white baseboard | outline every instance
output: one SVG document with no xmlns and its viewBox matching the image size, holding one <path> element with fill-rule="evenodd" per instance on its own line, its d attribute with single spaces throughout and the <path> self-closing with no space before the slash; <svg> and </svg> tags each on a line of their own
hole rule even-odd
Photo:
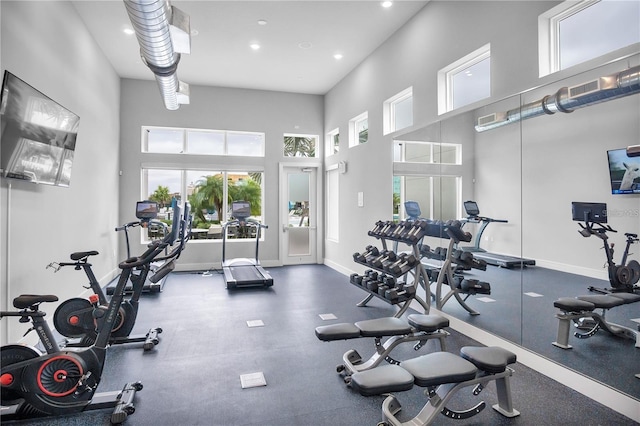
<svg viewBox="0 0 640 426">
<path fill-rule="evenodd" d="M 607 270 L 603 268 L 599 269 L 588 268 L 556 262 L 545 260 L 536 260 L 536 266 L 557 271 L 580 275 L 590 278 L 605 280 L 608 280 L 608 274 Z"/>
</svg>

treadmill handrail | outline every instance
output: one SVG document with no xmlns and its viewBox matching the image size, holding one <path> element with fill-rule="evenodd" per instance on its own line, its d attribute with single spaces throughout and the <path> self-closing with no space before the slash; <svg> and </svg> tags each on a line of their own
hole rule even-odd
<svg viewBox="0 0 640 426">
<path fill-rule="evenodd" d="M 259 251 L 259 243 L 261 236 L 261 229 L 263 228 L 267 229 L 268 225 L 263 224 L 255 219 L 248 218 L 243 221 L 236 219 L 226 222 L 222 224 L 223 231 L 222 246 L 222 264 L 224 265 L 226 258 L 226 245 L 227 227 L 234 225 L 248 224 L 254 226 L 256 229 L 256 239 L 255 260 L 255 264 L 259 265 L 258 255 Z"/>
</svg>

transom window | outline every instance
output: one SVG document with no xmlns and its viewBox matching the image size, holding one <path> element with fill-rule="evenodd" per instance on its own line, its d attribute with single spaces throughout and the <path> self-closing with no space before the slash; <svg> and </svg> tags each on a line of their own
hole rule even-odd
<svg viewBox="0 0 640 426">
<path fill-rule="evenodd" d="M 265 138 L 264 133 L 235 131 L 154 127 L 145 126 L 141 129 L 143 133 L 142 142 L 142 152 L 151 153 L 182 154 L 209 155 L 227 155 L 240 156 L 263 157 L 264 153 Z"/>
<path fill-rule="evenodd" d="M 368 142 L 368 111 L 356 117 L 349 121 L 349 147 L 353 147 Z"/>
<path fill-rule="evenodd" d="M 421 209 L 420 218 L 445 221 L 460 218 L 462 177 L 458 176 L 408 175 L 395 175 L 393 179 L 393 214 L 394 220 L 403 220 L 408 217 L 404 207 L 404 201 L 416 201 Z"/>
<path fill-rule="evenodd" d="M 462 164 L 462 146 L 458 144 L 439 143 L 411 141 L 406 141 L 394 140 L 394 162 L 409 163 L 449 164 L 454 165 L 458 165 Z"/>
<path fill-rule="evenodd" d="M 565 1 L 541 15 L 538 20 L 539 28 L 539 59 L 540 77 L 559 71 L 627 46 L 640 42 L 640 1 L 586 0 L 584 1 Z"/>
<path fill-rule="evenodd" d="M 393 132 L 413 125 L 413 104 L 412 87 L 410 87 L 390 98 L 383 103 L 383 132 L 385 135 Z"/>
<path fill-rule="evenodd" d="M 339 136 L 339 128 L 337 128 L 326 134 L 326 156 L 334 155 L 339 152 L 339 144 L 340 140 Z"/>
<path fill-rule="evenodd" d="M 284 134 L 284 157 L 317 157 L 318 136 L 312 135 L 304 135 Z"/>
<path fill-rule="evenodd" d="M 444 68 L 438 72 L 438 113 L 442 114 L 491 96 L 490 44 L 487 44 L 466 56 Z"/>
</svg>

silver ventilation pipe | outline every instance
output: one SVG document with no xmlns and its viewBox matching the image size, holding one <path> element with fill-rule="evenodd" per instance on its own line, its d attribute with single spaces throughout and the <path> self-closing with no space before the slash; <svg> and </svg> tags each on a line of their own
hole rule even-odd
<svg viewBox="0 0 640 426">
<path fill-rule="evenodd" d="M 552 95 L 545 96 L 541 99 L 510 110 L 506 112 L 490 114 L 479 118 L 475 127 L 477 132 L 481 132 L 541 115 L 551 115 L 560 112 L 569 113 L 577 109 L 634 94 L 640 93 L 640 65 L 612 75 L 602 77 L 571 87 L 563 87 Z"/>
<path fill-rule="evenodd" d="M 179 108 L 179 104 L 189 104 L 189 88 L 187 84 L 179 81 L 177 74 L 177 69 L 181 53 L 190 53 L 190 38 L 189 17 L 177 8 L 171 6 L 168 0 L 124 0 L 125 6 L 140 46 L 140 53 L 143 61 L 155 75 L 166 109 L 175 110 Z"/>
</svg>

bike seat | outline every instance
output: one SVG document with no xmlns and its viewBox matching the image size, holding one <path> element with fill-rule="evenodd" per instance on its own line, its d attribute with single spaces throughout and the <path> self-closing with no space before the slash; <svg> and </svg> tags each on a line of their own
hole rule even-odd
<svg viewBox="0 0 640 426">
<path fill-rule="evenodd" d="M 75 252 L 70 255 L 71 260 L 77 261 L 87 257 L 90 256 L 99 254 L 98 251 L 93 250 L 95 251 Z"/>
<path fill-rule="evenodd" d="M 632 239 L 638 238 L 638 234 L 630 233 L 625 233 L 625 236 L 628 238 L 634 238 Z"/>
<path fill-rule="evenodd" d="M 20 295 L 13 300 L 13 306 L 18 309 L 24 309 L 32 306 L 39 303 L 46 302 L 53 302 L 58 301 L 58 297 L 54 295 Z"/>
</svg>

